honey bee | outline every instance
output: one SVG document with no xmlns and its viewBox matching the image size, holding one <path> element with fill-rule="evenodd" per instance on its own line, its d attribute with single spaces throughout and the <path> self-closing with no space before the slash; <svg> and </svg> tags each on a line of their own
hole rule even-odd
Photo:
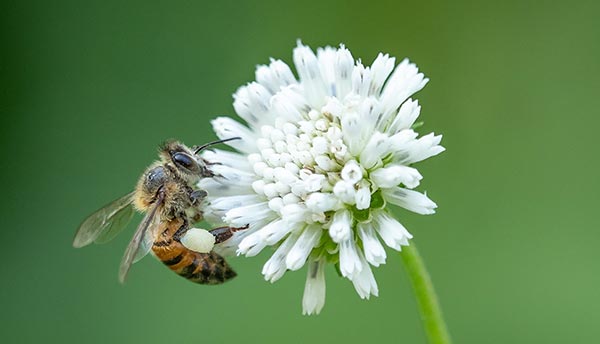
<svg viewBox="0 0 600 344">
<path fill-rule="evenodd" d="M 160 159 L 149 166 L 140 178 L 134 191 L 112 202 L 94 213 L 84 220 L 78 229 L 72 245 L 77 248 L 94 243 L 108 242 L 127 226 L 136 210 L 146 213 L 125 252 L 119 268 L 119 281 L 123 283 L 132 264 L 141 259 L 151 250 L 155 256 L 177 274 L 193 282 L 203 284 L 221 284 L 237 275 L 223 258 L 212 250 L 205 252 L 196 252 L 183 245 L 182 239 L 192 224 L 202 219 L 202 211 L 200 206 L 207 193 L 195 187 L 201 178 L 215 176 L 209 168 L 211 164 L 198 155 L 202 150 L 212 145 L 240 138 L 235 137 L 205 144 L 191 149 L 179 142 L 169 141 L 160 146 L 159 153 Z M 214 237 L 216 243 L 225 242 L 234 232 L 248 227 L 220 227 L 209 231 Z"/>
</svg>

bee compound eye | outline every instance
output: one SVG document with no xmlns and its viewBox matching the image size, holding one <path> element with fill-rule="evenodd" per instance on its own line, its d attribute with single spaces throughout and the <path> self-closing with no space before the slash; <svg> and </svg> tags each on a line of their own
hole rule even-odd
<svg viewBox="0 0 600 344">
<path fill-rule="evenodd" d="M 194 166 L 194 162 L 192 158 L 188 155 L 184 153 L 175 153 L 172 158 L 174 162 L 186 168 L 190 169 Z"/>
</svg>

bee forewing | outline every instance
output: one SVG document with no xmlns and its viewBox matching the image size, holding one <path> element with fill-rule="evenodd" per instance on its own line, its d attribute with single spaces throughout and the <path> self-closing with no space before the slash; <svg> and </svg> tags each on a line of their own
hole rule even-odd
<svg viewBox="0 0 600 344">
<path fill-rule="evenodd" d="M 160 226 L 160 216 L 155 216 L 152 222 L 149 226 L 142 238 L 137 252 L 134 257 L 132 264 L 137 262 L 147 255 L 151 249 L 158 235 L 158 230 Z"/>
<path fill-rule="evenodd" d="M 77 248 L 88 245 L 93 242 L 106 242 L 113 238 L 117 234 L 127 225 L 133 215 L 132 198 L 133 192 L 114 201 L 95 212 L 83 221 L 77 231 L 72 245 Z"/>
<path fill-rule="evenodd" d="M 135 212 L 133 205 L 129 204 L 117 212 L 110 220 L 107 224 L 106 229 L 104 229 L 94 241 L 94 243 L 101 244 L 108 242 L 115 238 L 127 225 L 131 220 Z"/>
<path fill-rule="evenodd" d="M 131 265 L 135 262 L 140 259 L 139 254 L 142 242 L 143 242 L 147 232 L 153 233 L 155 229 L 149 227 L 154 227 L 160 223 L 156 218 L 158 208 L 162 205 L 164 199 L 164 195 L 161 191 L 151 210 L 147 212 L 147 213 L 134 234 L 132 239 L 127 248 L 122 259 L 119 271 L 119 282 L 124 283 Z M 146 249 L 146 253 L 148 252 L 146 248 L 142 249 Z"/>
</svg>

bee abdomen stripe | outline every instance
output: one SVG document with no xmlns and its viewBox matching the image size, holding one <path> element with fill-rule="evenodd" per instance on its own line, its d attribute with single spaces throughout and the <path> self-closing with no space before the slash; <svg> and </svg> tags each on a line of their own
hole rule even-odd
<svg viewBox="0 0 600 344">
<path fill-rule="evenodd" d="M 172 244 L 172 240 L 165 240 L 161 241 L 158 241 L 153 243 L 153 246 L 163 247 L 170 246 Z"/>
<path fill-rule="evenodd" d="M 211 270 L 207 260 L 203 260 L 202 262 L 202 266 L 201 273 L 203 276 L 208 277 L 211 275 Z"/>
<path fill-rule="evenodd" d="M 164 260 L 163 263 L 169 266 L 174 265 L 178 263 L 183 259 L 183 255 L 181 254 L 180 254 L 175 257 L 167 260 Z"/>
<path fill-rule="evenodd" d="M 194 257 L 193 262 L 187 266 L 183 268 L 179 274 L 183 277 L 188 279 L 192 279 L 195 275 L 195 271 L 197 267 L 198 263 L 197 257 Z"/>
</svg>

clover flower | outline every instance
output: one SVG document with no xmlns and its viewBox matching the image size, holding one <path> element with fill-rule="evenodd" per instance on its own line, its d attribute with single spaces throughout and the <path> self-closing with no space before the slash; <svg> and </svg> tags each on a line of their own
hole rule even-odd
<svg viewBox="0 0 600 344">
<path fill-rule="evenodd" d="M 247 230 L 237 232 L 233 239 L 215 248 L 224 253 L 231 252 L 251 257 L 268 247 L 276 249 L 261 271 L 265 279 L 274 283 L 288 270 L 296 271 L 306 265 L 308 269 L 303 300 L 303 314 L 320 313 L 325 301 L 325 264 L 335 264 L 340 275 L 351 281 L 360 297 L 365 299 L 378 294 L 378 287 L 371 268 L 386 263 L 386 251 L 383 244 L 399 252 L 413 236 L 389 212 L 386 205 L 393 204 L 419 214 L 433 214 L 437 206 L 427 195 L 413 190 L 420 182 L 423 176 L 411 165 L 445 151 L 440 145 L 441 137 L 430 134 L 419 137 L 413 128 L 421 110 L 418 101 L 408 98 L 429 82 L 407 58 L 395 67 L 395 58 L 380 53 L 371 66 L 367 68 L 342 45 L 337 49 L 331 47 L 319 48 L 316 53 L 299 42 L 293 53 L 298 80 L 287 64 L 277 59 L 256 68 L 256 81 L 240 88 L 234 95 L 234 108 L 246 125 L 227 117 L 219 117 L 212 121 L 214 131 L 220 139 L 238 136 L 241 140 L 227 142 L 239 152 L 219 150 L 206 151 L 202 157 L 217 164 L 211 165 L 216 177 L 201 180 L 200 185 L 209 195 L 205 211 L 207 220 L 235 226 L 250 225 Z"/>
</svg>

